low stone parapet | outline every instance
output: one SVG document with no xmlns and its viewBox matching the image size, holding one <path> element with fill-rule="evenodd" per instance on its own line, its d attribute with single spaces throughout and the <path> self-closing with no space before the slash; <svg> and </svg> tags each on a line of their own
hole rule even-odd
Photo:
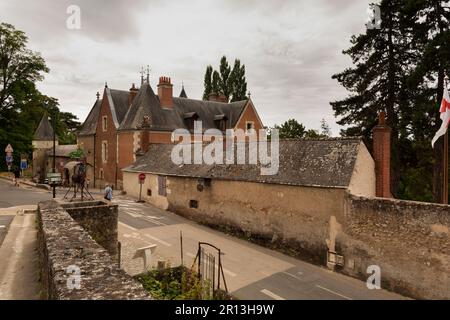
<svg viewBox="0 0 450 320">
<path fill-rule="evenodd" d="M 120 299 L 152 299 L 140 284 L 118 267 L 117 261 L 111 257 L 109 253 L 78 223 L 70 215 L 61 205 L 54 201 L 39 202 L 38 209 L 38 247 L 40 264 L 41 280 L 43 287 L 43 298 L 52 299 Z"/>
</svg>

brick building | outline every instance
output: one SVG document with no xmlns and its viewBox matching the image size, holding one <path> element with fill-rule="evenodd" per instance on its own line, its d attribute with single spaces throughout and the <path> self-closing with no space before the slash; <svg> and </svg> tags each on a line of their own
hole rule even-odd
<svg viewBox="0 0 450 320">
<path fill-rule="evenodd" d="M 208 101 L 189 99 L 183 87 L 179 97 L 173 97 L 173 86 L 169 77 L 160 77 L 156 95 L 152 88 L 147 77 L 147 81 L 141 81 L 141 88 L 136 88 L 134 84 L 128 91 L 110 89 L 106 84 L 101 100 L 99 94 L 87 118 L 78 134 L 78 145 L 83 149 L 89 163 L 95 170 L 87 177 L 98 187 L 102 187 L 107 184 L 111 184 L 118 188 L 122 188 L 123 183 L 122 170 L 136 161 L 136 156 L 147 151 L 149 144 L 172 143 L 172 132 L 177 129 L 186 129 L 193 132 L 193 121 L 202 121 L 203 130 L 215 128 L 224 131 L 228 129 L 258 130 L 263 128 L 263 124 L 255 108 L 251 99 L 236 102 L 228 103 L 225 97 L 213 94 Z"/>
</svg>

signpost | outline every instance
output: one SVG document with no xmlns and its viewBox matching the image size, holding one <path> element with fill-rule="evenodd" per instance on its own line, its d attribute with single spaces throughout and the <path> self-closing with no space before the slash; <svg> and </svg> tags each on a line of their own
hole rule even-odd
<svg viewBox="0 0 450 320">
<path fill-rule="evenodd" d="M 145 202 L 141 199 L 142 191 L 142 185 L 144 184 L 146 177 L 147 176 L 143 173 L 140 173 L 138 176 L 139 183 L 140 185 L 139 200 L 136 202 L 140 203 Z"/>
<path fill-rule="evenodd" d="M 28 169 L 27 168 L 27 159 L 21 159 L 20 166 L 20 168 L 22 172 L 22 178 L 24 175 L 24 170 Z"/>
<path fill-rule="evenodd" d="M 13 149 L 11 145 L 9 143 L 5 149 L 6 157 L 6 163 L 8 167 L 8 171 L 11 171 L 12 161 L 13 163 L 13 158 L 12 153 L 13 155 Z"/>
</svg>

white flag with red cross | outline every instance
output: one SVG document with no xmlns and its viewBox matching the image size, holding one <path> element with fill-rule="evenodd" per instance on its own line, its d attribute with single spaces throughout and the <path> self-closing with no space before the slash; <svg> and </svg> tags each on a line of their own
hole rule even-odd
<svg viewBox="0 0 450 320">
<path fill-rule="evenodd" d="M 434 149 L 434 145 L 437 140 L 447 132 L 448 127 L 450 119 L 450 100 L 449 93 L 446 85 L 444 88 L 443 96 L 440 108 L 440 117 L 442 121 L 441 127 L 440 128 L 436 133 L 432 141 L 432 146 Z"/>
</svg>

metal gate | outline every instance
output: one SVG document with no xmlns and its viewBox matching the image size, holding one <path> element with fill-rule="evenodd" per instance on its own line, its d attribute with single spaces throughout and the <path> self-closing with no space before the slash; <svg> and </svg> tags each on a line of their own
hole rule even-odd
<svg viewBox="0 0 450 320">
<path fill-rule="evenodd" d="M 194 261 L 194 266 L 197 262 L 197 268 L 198 276 L 201 280 L 203 284 L 208 284 L 209 290 L 209 294 L 213 297 L 218 290 L 221 290 L 221 286 L 223 283 L 223 287 L 226 293 L 228 293 L 227 286 L 223 270 L 221 258 L 222 253 L 220 249 L 213 245 L 205 242 L 199 242 L 198 247 L 197 255 Z"/>
</svg>

